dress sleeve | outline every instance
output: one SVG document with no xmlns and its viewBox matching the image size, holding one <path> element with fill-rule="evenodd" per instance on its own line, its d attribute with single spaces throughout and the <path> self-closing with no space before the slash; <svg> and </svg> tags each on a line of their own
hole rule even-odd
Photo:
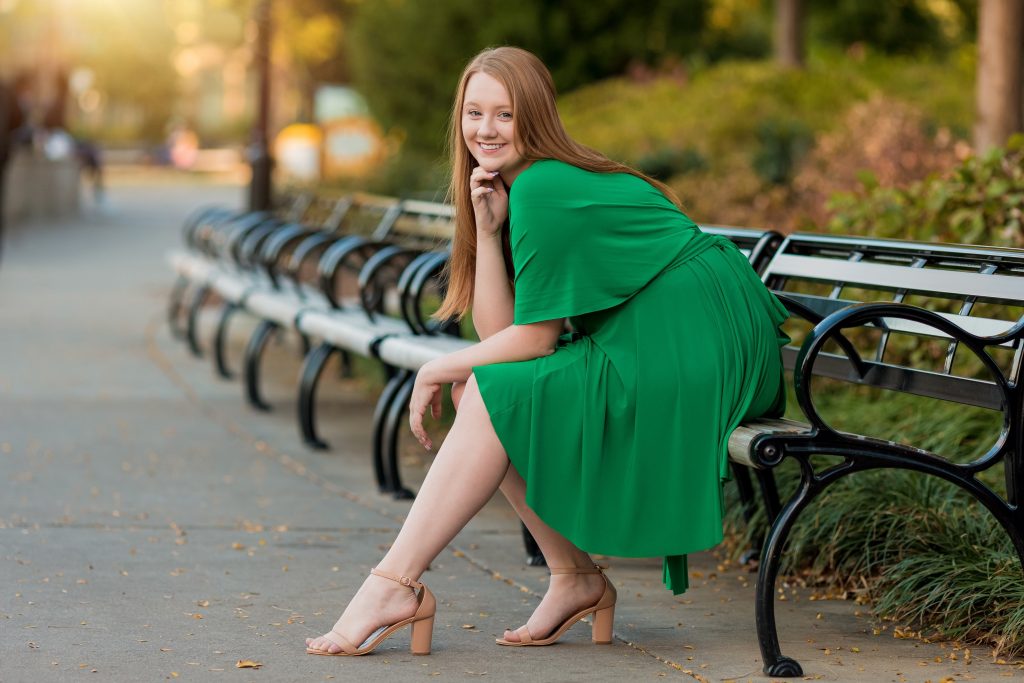
<svg viewBox="0 0 1024 683">
<path fill-rule="evenodd" d="M 537 162 L 515 181 L 510 200 L 512 258 L 515 268 L 514 324 L 523 324 L 581 315 L 613 307 L 633 296 L 672 262 L 695 232 L 697 227 L 656 189 L 643 180 L 627 174 L 594 174 L 559 162 Z"/>
</svg>

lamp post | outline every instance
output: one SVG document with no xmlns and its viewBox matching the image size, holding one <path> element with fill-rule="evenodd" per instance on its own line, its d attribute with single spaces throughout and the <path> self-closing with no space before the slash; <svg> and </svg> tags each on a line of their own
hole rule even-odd
<svg viewBox="0 0 1024 683">
<path fill-rule="evenodd" d="M 249 149 L 249 157 L 252 171 L 249 196 L 249 210 L 267 210 L 271 208 L 271 174 L 273 161 L 270 155 L 268 136 L 270 96 L 271 0 L 259 0 L 256 10 L 256 19 L 257 33 L 254 50 L 254 62 L 259 78 L 256 119 L 252 132 L 252 137 Z"/>
</svg>

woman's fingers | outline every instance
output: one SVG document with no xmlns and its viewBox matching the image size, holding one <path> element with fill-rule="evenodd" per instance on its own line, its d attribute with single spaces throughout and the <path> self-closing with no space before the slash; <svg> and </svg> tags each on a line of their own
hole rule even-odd
<svg viewBox="0 0 1024 683">
<path fill-rule="evenodd" d="M 440 390 L 434 392 L 434 394 L 431 400 L 430 407 L 431 415 L 435 420 L 439 420 L 442 416 L 442 394 Z"/>
<path fill-rule="evenodd" d="M 428 407 L 432 416 L 436 419 L 440 417 L 441 411 L 441 398 L 440 385 L 432 384 L 425 385 L 417 383 L 410 398 L 409 413 L 410 428 L 417 441 L 429 451 L 432 446 L 432 442 L 424 427 L 423 422 Z"/>
<path fill-rule="evenodd" d="M 476 200 L 484 196 L 496 192 L 493 188 L 482 186 L 476 188 L 471 191 L 471 197 Z"/>
<path fill-rule="evenodd" d="M 478 166 L 473 169 L 470 176 L 471 188 L 474 188 L 483 183 L 490 183 L 496 178 L 498 178 L 498 172 L 490 172 L 486 171 L 479 166 Z"/>
<path fill-rule="evenodd" d="M 414 436 L 417 440 L 425 449 L 430 450 L 432 444 L 423 425 L 423 419 L 426 405 L 418 407 L 411 405 L 409 418 L 411 430 Z"/>
</svg>

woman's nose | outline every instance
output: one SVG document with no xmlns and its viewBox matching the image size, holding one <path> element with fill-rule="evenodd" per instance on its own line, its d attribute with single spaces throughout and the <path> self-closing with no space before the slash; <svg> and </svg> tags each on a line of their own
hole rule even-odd
<svg viewBox="0 0 1024 683">
<path fill-rule="evenodd" d="M 496 133 L 496 129 L 493 120 L 488 117 L 483 117 L 480 122 L 479 133 L 481 136 L 488 137 L 493 137 Z"/>
</svg>

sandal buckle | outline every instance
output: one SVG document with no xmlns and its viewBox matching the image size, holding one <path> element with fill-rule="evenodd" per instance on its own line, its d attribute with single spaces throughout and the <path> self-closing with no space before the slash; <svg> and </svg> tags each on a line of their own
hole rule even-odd
<svg viewBox="0 0 1024 683">
<path fill-rule="evenodd" d="M 412 580 L 408 577 L 402 576 L 399 580 L 400 584 L 407 587 L 411 586 Z"/>
</svg>

